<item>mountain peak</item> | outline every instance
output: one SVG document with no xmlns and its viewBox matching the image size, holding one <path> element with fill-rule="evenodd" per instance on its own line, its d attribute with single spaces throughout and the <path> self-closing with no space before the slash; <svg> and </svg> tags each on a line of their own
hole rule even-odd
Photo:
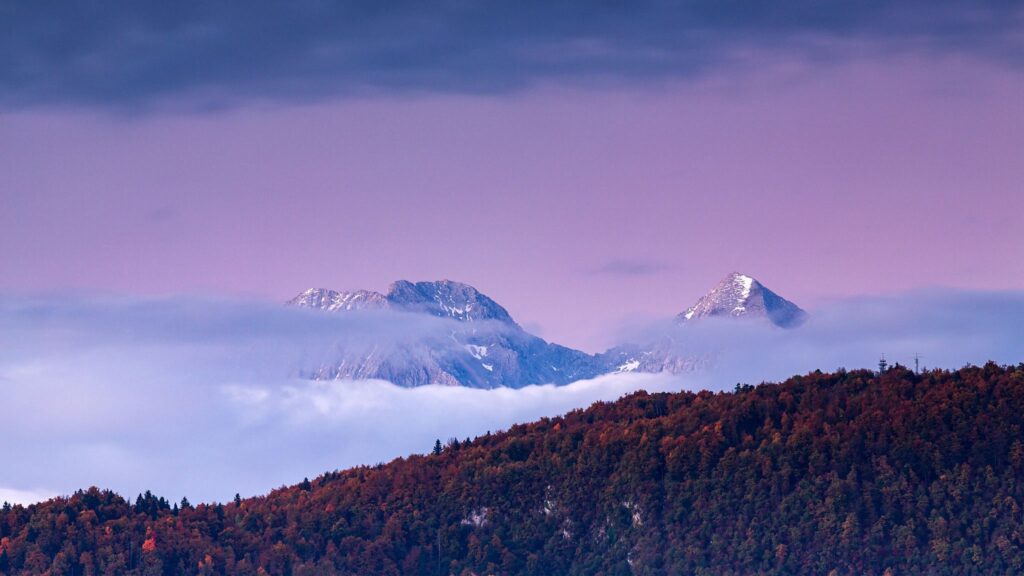
<svg viewBox="0 0 1024 576">
<path fill-rule="evenodd" d="M 733 271 L 688 309 L 676 318 L 682 323 L 708 317 L 766 318 L 777 326 L 788 328 L 797 326 L 806 319 L 807 313 L 796 305 L 770 290 L 751 276 Z"/>
<path fill-rule="evenodd" d="M 288 305 L 310 308 L 327 311 L 374 309 L 388 308 L 389 303 L 385 296 L 378 292 L 364 290 L 346 291 L 338 291 L 322 288 L 310 288 L 287 302 Z"/>
<path fill-rule="evenodd" d="M 386 294 L 368 290 L 338 291 L 322 288 L 310 288 L 287 302 L 288 305 L 297 306 L 327 311 L 341 311 L 388 308 L 403 311 L 426 313 L 435 316 L 469 322 L 480 320 L 496 320 L 517 327 L 507 310 L 469 284 L 449 280 L 414 282 L 399 280 L 390 285 Z"/>
<path fill-rule="evenodd" d="M 507 310 L 469 284 L 449 280 L 414 282 L 400 280 L 392 283 L 386 296 L 389 302 L 408 309 L 412 309 L 441 317 L 447 317 L 462 321 L 487 320 L 496 320 L 515 325 Z"/>
</svg>

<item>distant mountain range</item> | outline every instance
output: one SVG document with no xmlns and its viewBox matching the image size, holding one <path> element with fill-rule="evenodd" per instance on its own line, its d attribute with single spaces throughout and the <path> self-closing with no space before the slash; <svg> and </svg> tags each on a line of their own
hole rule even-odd
<svg viewBox="0 0 1024 576">
<path fill-rule="evenodd" d="M 681 353 L 660 342 L 626 344 L 594 355 L 545 341 L 525 331 L 500 304 L 467 284 L 446 280 L 414 283 L 402 280 L 393 282 L 386 293 L 363 290 L 339 291 L 320 288 L 309 289 L 289 301 L 288 305 L 335 313 L 375 310 L 427 315 L 454 321 L 451 331 L 402 344 L 368 342 L 360 346 L 341 347 L 330 361 L 311 368 L 309 375 L 317 379 L 382 379 L 408 387 L 430 384 L 457 385 L 479 388 L 518 387 L 534 384 L 564 384 L 613 372 L 682 372 L 699 368 L 706 359 Z M 733 272 L 675 320 L 682 325 L 713 317 L 766 321 L 781 328 L 794 328 L 806 319 L 807 313 L 749 276 Z"/>
</svg>

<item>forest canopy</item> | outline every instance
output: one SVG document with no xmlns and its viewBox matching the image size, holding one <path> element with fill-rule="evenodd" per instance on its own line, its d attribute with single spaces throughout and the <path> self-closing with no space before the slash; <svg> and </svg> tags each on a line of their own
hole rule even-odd
<svg viewBox="0 0 1024 576">
<path fill-rule="evenodd" d="M 918 374 L 898 366 L 882 374 L 862 370 L 800 375 L 781 383 L 737 387 L 732 393 L 634 393 L 621 399 L 465 441 L 423 439 L 425 455 L 395 460 L 390 464 L 336 471 L 254 498 L 207 504 L 173 503 L 147 492 L 131 500 L 97 487 L 28 507 L 5 505 L 0 512 L 0 574 L 711 574 L 1016 574 L 1024 570 L 1024 448 L 1021 416 L 1024 412 L 1024 366 L 989 365 Z"/>
</svg>

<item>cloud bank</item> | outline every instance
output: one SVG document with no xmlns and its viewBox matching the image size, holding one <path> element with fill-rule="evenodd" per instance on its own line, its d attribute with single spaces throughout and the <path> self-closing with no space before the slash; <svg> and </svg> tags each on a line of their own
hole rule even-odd
<svg viewBox="0 0 1024 576">
<path fill-rule="evenodd" d="M 783 329 L 757 321 L 712 320 L 681 326 L 669 322 L 634 329 L 626 336 L 628 340 L 654 342 L 674 354 L 705 359 L 711 363 L 710 368 L 688 378 L 688 385 L 723 390 L 736 383 L 756 383 L 781 380 L 795 374 L 819 369 L 827 371 L 843 368 L 875 368 L 883 354 L 889 363 L 913 367 L 915 356 L 919 357 L 922 369 L 933 367 L 951 369 L 992 360 L 1004 364 L 1014 364 L 1024 361 L 1024 342 L 1020 330 L 1024 317 L 1024 294 L 1016 292 L 970 292 L 939 289 L 930 289 L 891 295 L 838 300 L 812 310 L 808 321 L 796 329 Z"/>
<path fill-rule="evenodd" d="M 433 386 L 405 390 L 383 381 L 314 382 L 294 377 L 296 372 L 342 345 L 371 340 L 395 342 L 427 336 L 451 328 L 445 320 L 384 313 L 330 315 L 285 308 L 275 304 L 206 298 L 135 299 L 119 297 L 0 297 L 0 437 L 5 438 L 5 466 L 0 469 L 0 500 L 27 501 L 96 484 L 130 495 L 149 489 L 175 500 L 184 495 L 195 501 L 228 500 L 237 492 L 247 496 L 326 471 L 429 451 L 434 439 L 465 438 L 617 397 L 635 390 L 730 389 L 738 382 L 756 383 L 810 370 L 875 366 L 880 353 L 907 365 L 918 352 L 927 366 L 952 367 L 992 360 L 1008 364 L 1024 361 L 1024 343 L 1018 333 L 1024 319 L 1024 294 L 933 291 L 836 302 L 813 311 L 812 320 L 798 330 L 782 331 L 754 324 L 709 322 L 690 330 L 650 326 L 632 338 L 669 338 L 681 353 L 713 355 L 714 369 L 680 376 L 621 373 L 559 387 L 486 390 Z"/>
<path fill-rule="evenodd" d="M 539 0 L 486 2 L 284 2 L 261 0 L 246 3 L 117 1 L 100 3 L 69 0 L 42 3 L 2 0 L 0 10 L 0 101 L 12 107 L 43 103 L 132 106 L 191 93 L 222 104 L 240 99 L 263 98 L 303 101 L 341 94 L 443 92 L 501 93 L 546 80 L 592 82 L 597 79 L 687 78 L 751 52 L 781 52 L 820 62 L 850 52 L 841 46 L 867 46 L 874 50 L 969 54 L 1019 65 L 1024 55 L 1021 39 L 1021 5 L 1020 1 L 908 0 L 893 2 L 824 3 L 793 0 L 753 3 L 717 2 L 552 2 Z"/>
<path fill-rule="evenodd" d="M 131 496 L 147 488 L 176 500 L 185 494 L 194 501 L 231 499 L 235 492 L 251 495 L 327 471 L 429 451 L 435 439 L 463 438 L 620 396 L 641 386 L 659 390 L 668 384 L 649 376 L 597 380 L 564 387 L 536 386 L 520 390 L 485 391 L 435 386 L 409 390 L 381 381 L 312 382 L 296 375 L 333 357 L 339 348 L 366 347 L 399 349 L 413 342 L 447 338 L 456 327 L 447 319 L 385 311 L 331 314 L 282 307 L 278 304 L 203 298 L 46 297 L 0 299 L 0 395 L 3 399 L 0 431 L 11 466 L 0 468 L 0 500 L 20 501 L 98 484 Z"/>
</svg>

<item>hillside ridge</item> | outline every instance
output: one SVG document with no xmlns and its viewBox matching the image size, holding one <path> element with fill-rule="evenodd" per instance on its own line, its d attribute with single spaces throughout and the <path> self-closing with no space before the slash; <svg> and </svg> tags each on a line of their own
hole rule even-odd
<svg viewBox="0 0 1024 576">
<path fill-rule="evenodd" d="M 918 374 L 898 366 L 881 375 L 866 370 L 806 373 L 778 384 L 738 385 L 733 393 L 637 393 L 465 442 L 452 440 L 435 455 L 402 457 L 388 464 L 334 472 L 258 497 L 222 504 L 174 507 L 148 494 L 131 504 L 112 493 L 94 489 L 29 507 L 5 508 L 0 514 L 0 572 L 7 574 L 66 573 L 70 570 L 138 574 L 438 574 L 559 574 L 830 574 L 917 574 L 1012 573 L 1024 566 L 1024 442 L 1024 366 L 989 365 Z"/>
</svg>

